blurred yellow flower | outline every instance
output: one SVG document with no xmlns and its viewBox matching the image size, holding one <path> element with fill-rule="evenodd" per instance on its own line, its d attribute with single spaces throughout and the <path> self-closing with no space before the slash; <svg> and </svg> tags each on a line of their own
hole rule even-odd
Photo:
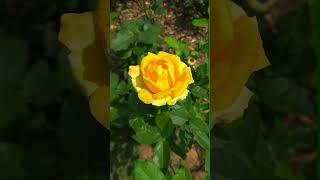
<svg viewBox="0 0 320 180">
<path fill-rule="evenodd" d="M 213 47 L 214 47 L 212 56 L 213 60 L 211 64 L 211 70 L 213 74 L 213 85 L 212 90 L 213 96 L 211 97 L 213 117 L 217 117 L 217 119 L 232 120 L 240 117 L 247 106 L 249 100 L 252 94 L 245 86 L 245 84 L 253 72 L 261 69 L 269 65 L 269 62 L 265 54 L 256 19 L 255 17 L 248 17 L 244 11 L 239 6 L 232 2 L 227 0 L 217 0 L 214 5 L 213 20 L 213 30 L 214 36 Z"/>
<path fill-rule="evenodd" d="M 68 57 L 71 69 L 75 78 L 78 82 L 84 93 L 88 97 L 90 110 L 95 119 L 105 127 L 109 128 L 109 107 L 108 103 L 109 91 L 109 76 L 107 62 L 109 46 L 108 41 L 109 32 L 108 15 L 109 3 L 105 0 L 99 0 L 98 9 L 94 12 L 86 12 L 77 14 L 75 13 L 66 13 L 61 16 L 61 25 L 59 35 L 59 41 L 63 43 L 70 51 Z"/>
<path fill-rule="evenodd" d="M 182 62 L 178 56 L 161 51 L 158 54 L 148 53 L 148 55 L 143 58 L 140 65 L 130 66 L 128 73 L 132 80 L 133 85 L 137 91 L 139 99 L 146 104 L 151 104 L 155 106 L 172 105 L 176 104 L 177 100 L 182 100 L 186 98 L 189 92 L 187 88 L 189 84 L 194 82 L 190 68 L 186 64 Z"/>
</svg>

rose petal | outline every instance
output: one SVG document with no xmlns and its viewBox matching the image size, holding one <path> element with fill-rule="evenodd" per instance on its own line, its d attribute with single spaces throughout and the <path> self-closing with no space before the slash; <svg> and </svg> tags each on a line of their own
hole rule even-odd
<svg viewBox="0 0 320 180">
<path fill-rule="evenodd" d="M 216 0 L 214 8 L 213 17 L 215 17 L 213 20 L 213 27 L 215 27 L 215 31 L 214 36 L 215 41 L 214 42 L 216 49 L 220 49 L 222 48 L 232 40 L 234 36 L 234 34 L 233 30 L 234 30 L 232 18 L 231 13 L 229 7 L 228 0 Z"/>
<path fill-rule="evenodd" d="M 144 77 L 143 76 L 143 80 L 145 84 L 151 92 L 156 93 L 160 92 L 161 90 L 159 86 L 158 88 L 158 85 L 149 79 Z"/>
<path fill-rule="evenodd" d="M 108 74 L 107 63 L 106 59 L 105 59 L 103 47 L 100 41 L 98 41 L 98 37 L 93 44 L 83 49 L 83 59 L 82 61 L 85 68 L 84 71 L 84 79 L 95 83 L 101 86 L 107 83 Z"/>
<path fill-rule="evenodd" d="M 219 119 L 221 119 L 229 121 L 236 119 L 242 116 L 244 111 L 248 106 L 249 101 L 251 97 L 253 94 L 250 90 L 245 87 L 243 87 L 240 94 L 234 102 L 226 109 L 222 111 L 214 111 L 213 114 L 214 117 L 219 117 Z M 213 124 L 217 122 L 211 122 Z"/>
<path fill-rule="evenodd" d="M 171 93 L 171 90 L 165 90 L 167 91 L 162 91 L 158 93 L 154 94 L 153 93 L 153 98 L 156 99 L 161 99 L 167 97 L 169 97 Z"/>
<path fill-rule="evenodd" d="M 225 55 L 224 56 L 220 56 L 224 59 L 213 61 L 212 66 L 214 76 L 213 77 L 214 89 L 213 100 L 215 103 L 215 110 L 218 111 L 228 108 L 236 99 L 239 96 L 242 89 L 249 78 L 251 73 L 256 70 L 264 67 L 268 65 L 268 61 L 267 58 L 263 52 L 264 52 L 259 32 L 255 19 L 244 16 L 242 16 L 234 23 L 235 31 L 235 35 L 233 41 L 220 53 Z"/>
<path fill-rule="evenodd" d="M 109 94 L 109 89 L 107 86 L 103 86 L 98 88 L 97 89 L 90 98 L 89 104 L 91 113 L 99 123 L 108 128 L 109 128 L 109 116 L 108 118 L 109 111 L 109 107 L 107 101 L 107 94 Z"/>
<path fill-rule="evenodd" d="M 179 78 L 176 84 L 172 89 L 172 93 L 174 98 L 177 97 L 181 96 L 185 91 L 187 89 L 188 85 L 194 82 L 193 80 L 191 71 L 189 67 L 185 67 L 184 70 L 183 75 L 180 77 Z"/>
<path fill-rule="evenodd" d="M 180 76 L 183 72 L 183 67 L 185 64 L 181 61 L 180 57 L 175 55 L 166 53 L 167 54 L 163 53 L 159 53 L 162 60 L 163 58 L 165 61 L 169 61 L 173 64 L 174 70 L 174 74 L 176 78 Z"/>
<path fill-rule="evenodd" d="M 157 55 L 153 53 L 151 53 L 149 52 L 141 61 L 140 66 L 140 70 L 141 70 L 143 71 L 150 62 L 155 61 L 159 59 Z"/>
<path fill-rule="evenodd" d="M 138 92 L 138 96 L 140 100 L 146 104 L 151 104 L 154 100 L 152 96 L 152 93 L 146 89 L 142 89 Z"/>
<path fill-rule="evenodd" d="M 69 61 L 72 72 L 75 78 L 79 84 L 84 93 L 87 97 L 91 95 L 97 88 L 98 87 L 96 83 L 89 81 L 85 80 L 84 75 L 85 68 L 82 63 L 82 52 L 72 51 L 68 56 Z"/>
<path fill-rule="evenodd" d="M 164 97 L 166 98 L 158 99 L 154 100 L 152 103 L 152 105 L 157 106 L 162 106 L 167 104 L 167 102 L 172 98 L 170 97 Z"/>
<path fill-rule="evenodd" d="M 80 50 L 86 47 L 94 42 L 95 38 L 94 25 L 93 16 L 91 12 L 86 12 L 81 14 L 69 13 L 63 14 L 61 17 L 61 26 L 59 34 L 59 41 L 63 43 L 65 45 L 71 50 Z"/>
<path fill-rule="evenodd" d="M 181 95 L 176 97 L 172 99 L 167 102 L 168 105 L 175 105 L 177 101 L 182 100 L 184 100 L 187 96 L 189 92 L 186 88 L 185 90 Z"/>
<path fill-rule="evenodd" d="M 139 65 L 135 65 L 137 66 L 130 66 L 129 68 L 129 72 L 128 73 L 131 78 L 135 78 L 139 76 L 140 74 L 140 70 Z"/>
</svg>

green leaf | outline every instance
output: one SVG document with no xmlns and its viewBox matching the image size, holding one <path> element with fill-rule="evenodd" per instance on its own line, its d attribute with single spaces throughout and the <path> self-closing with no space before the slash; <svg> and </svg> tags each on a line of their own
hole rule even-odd
<svg viewBox="0 0 320 180">
<path fill-rule="evenodd" d="M 236 142 L 242 145 L 248 156 L 254 154 L 259 138 L 261 130 L 262 123 L 261 114 L 259 110 L 257 105 L 251 100 L 249 103 L 248 107 L 244 112 L 243 118 L 238 120 L 234 123 L 238 123 L 237 126 L 232 128 L 231 133 L 232 139 Z"/>
<path fill-rule="evenodd" d="M 179 105 L 175 105 L 172 109 L 170 113 L 170 117 L 173 123 L 173 124 L 178 125 L 180 126 L 184 124 L 189 120 L 190 116 L 186 108 L 184 107 L 186 106 Z"/>
<path fill-rule="evenodd" d="M 267 23 L 262 27 L 263 23 L 259 23 L 259 28 L 261 32 L 265 51 L 272 66 L 271 65 L 272 70 L 284 75 L 302 76 L 306 73 L 314 71 L 317 66 L 317 59 L 315 55 L 314 49 L 312 47 L 312 41 L 314 41 L 312 35 L 312 30 L 311 26 L 312 24 L 310 16 L 310 8 L 307 3 L 303 3 L 300 7 L 287 13 L 285 16 L 282 16 L 277 20 L 278 22 L 276 26 L 278 32 L 274 34 L 273 30 Z"/>
<path fill-rule="evenodd" d="M 132 53 L 132 49 L 129 49 L 122 52 L 119 52 L 120 59 L 127 59 L 131 57 Z"/>
<path fill-rule="evenodd" d="M 138 56 L 142 55 L 142 54 L 146 53 L 147 50 L 145 46 L 137 46 L 133 48 L 133 53 Z"/>
<path fill-rule="evenodd" d="M 154 151 L 153 162 L 162 169 L 166 169 L 168 166 L 170 162 L 170 149 L 169 145 L 167 141 L 162 141 L 158 143 L 154 149 Z"/>
<path fill-rule="evenodd" d="M 60 84 L 61 79 L 58 75 L 59 72 L 54 72 L 49 69 L 49 65 L 46 63 L 42 62 L 38 62 L 38 63 L 32 65 L 26 75 L 26 78 L 24 82 L 24 87 L 22 90 L 22 94 L 26 97 L 32 99 L 33 103 L 36 104 L 45 105 L 58 96 L 62 89 L 63 88 L 61 82 Z"/>
<path fill-rule="evenodd" d="M 208 90 L 205 89 L 199 86 L 192 86 L 191 91 L 192 94 L 197 97 L 204 98 L 208 99 Z"/>
<path fill-rule="evenodd" d="M 304 114 L 309 116 L 313 116 L 314 114 L 313 102 L 311 96 L 311 92 L 288 79 L 283 77 L 267 77 L 266 75 L 257 73 L 248 83 L 249 88 L 254 90 L 259 97 L 261 97 L 262 101 L 266 104 L 273 110 L 278 111 L 284 113 L 299 113 Z"/>
<path fill-rule="evenodd" d="M 193 118 L 190 121 L 190 126 L 193 126 L 191 127 L 196 128 L 203 132 L 207 134 L 209 134 L 209 126 L 204 120 L 197 117 Z"/>
<path fill-rule="evenodd" d="M 192 22 L 193 25 L 197 27 L 202 27 L 207 28 L 209 23 L 208 21 L 209 20 L 205 18 L 201 18 L 199 19 L 194 19 Z"/>
<path fill-rule="evenodd" d="M 210 140 L 209 136 L 204 129 L 200 127 L 196 124 L 191 122 L 190 127 L 195 139 L 204 149 L 209 150 L 210 148 Z M 206 128 L 207 129 L 209 129 L 208 125 Z M 202 120 L 197 120 L 200 121 Z"/>
<path fill-rule="evenodd" d="M 125 22 L 122 26 L 123 28 L 128 30 L 134 33 L 135 36 L 139 34 L 140 32 L 140 28 L 139 28 L 141 24 L 139 21 L 138 21 L 129 20 Z"/>
<path fill-rule="evenodd" d="M 196 51 L 191 51 L 190 54 L 190 56 L 197 59 L 199 57 L 199 53 Z"/>
<path fill-rule="evenodd" d="M 167 45 L 170 47 L 175 49 L 176 51 L 176 55 L 180 57 L 181 56 L 186 55 L 184 56 L 188 56 L 189 53 L 188 48 L 188 44 L 184 42 L 181 42 L 176 39 L 172 37 L 167 37 L 163 40 L 167 43 Z"/>
<path fill-rule="evenodd" d="M 128 49 L 132 42 L 133 44 L 134 40 L 134 33 L 131 31 L 127 29 L 120 29 L 116 34 L 114 38 L 112 39 L 111 44 L 111 49 L 115 51 L 119 51 Z"/>
<path fill-rule="evenodd" d="M 165 176 L 164 175 L 158 167 L 154 164 L 150 162 L 146 161 L 139 160 L 135 162 L 134 171 L 134 178 L 137 180 L 166 180 Z"/>
<path fill-rule="evenodd" d="M 117 92 L 117 86 L 119 82 L 119 76 L 117 74 L 113 73 L 111 73 L 110 76 L 110 102 L 111 102 L 115 99 L 116 99 L 118 95 Z"/>
<path fill-rule="evenodd" d="M 275 126 L 271 129 L 270 134 L 267 139 L 267 143 L 271 150 L 272 150 L 272 154 L 278 161 L 282 160 L 285 161 L 290 157 L 293 155 L 300 154 L 301 152 L 305 152 L 307 150 L 313 149 L 316 145 L 317 140 L 314 132 L 312 132 L 311 128 L 307 127 L 303 127 L 289 128 L 288 127 L 282 117 L 281 118 L 279 117 L 280 118 L 275 118 L 274 125 Z"/>
<path fill-rule="evenodd" d="M 182 53 L 183 55 L 188 56 L 188 43 L 182 42 L 180 42 L 179 45 L 179 49 Z"/>
<path fill-rule="evenodd" d="M 206 151 L 205 164 L 205 170 L 208 172 L 210 172 L 210 151 Z"/>
<path fill-rule="evenodd" d="M 111 72 L 110 77 L 110 84 L 111 88 L 114 87 L 114 88 L 118 85 L 119 81 L 119 76 L 116 74 Z"/>
<path fill-rule="evenodd" d="M 169 171 L 168 171 L 165 176 L 166 180 L 172 180 L 172 176 Z"/>
<path fill-rule="evenodd" d="M 144 23 L 143 27 L 143 31 L 140 32 L 138 36 L 138 40 L 143 43 L 148 44 L 152 44 L 160 40 L 159 34 L 160 35 L 163 31 L 163 30 L 159 24 L 153 24 L 147 21 L 147 22 Z"/>
<path fill-rule="evenodd" d="M 177 173 L 178 174 L 175 174 L 172 178 L 172 180 L 192 180 L 192 176 L 190 172 L 185 168 L 181 168 Z"/>
<path fill-rule="evenodd" d="M 211 174 L 216 175 L 214 174 L 218 174 L 226 178 L 244 180 L 248 179 L 252 179 L 252 169 L 247 157 L 241 146 L 232 142 L 217 138 L 212 138 L 213 144 L 212 146 L 213 148 L 211 158 L 213 166 L 213 171 Z"/>
<path fill-rule="evenodd" d="M 110 111 L 111 121 L 118 118 L 119 116 L 118 109 L 112 106 L 110 106 Z"/>
<path fill-rule="evenodd" d="M 158 115 L 157 114 L 156 121 L 157 126 L 161 131 L 161 133 L 162 137 L 166 138 L 170 136 L 174 128 L 174 126 L 170 118 L 170 116 L 169 112 L 166 112 L 162 113 Z"/>
<path fill-rule="evenodd" d="M 121 95 L 128 93 L 129 89 L 129 87 L 124 81 L 120 80 L 118 75 L 114 73 L 111 73 L 110 76 L 110 102 L 112 102 L 116 99 L 120 97 L 121 97 Z"/>
<path fill-rule="evenodd" d="M 177 51 L 176 49 L 176 55 L 180 57 L 183 55 L 183 50 L 182 52 L 179 48 Z"/>
<path fill-rule="evenodd" d="M 153 144 L 157 142 L 161 139 L 161 135 L 158 128 L 150 125 L 149 124 L 145 122 L 143 118 L 135 118 L 131 120 L 130 121 L 130 125 L 134 130 L 137 133 L 132 137 L 141 144 Z"/>
<path fill-rule="evenodd" d="M 113 20 L 119 17 L 119 13 L 118 12 L 114 12 L 114 11 L 110 13 L 110 17 L 112 21 Z"/>
<path fill-rule="evenodd" d="M 177 49 L 179 48 L 179 44 L 180 44 L 175 38 L 171 37 L 166 37 L 164 40 L 167 44 L 169 47 Z"/>
</svg>

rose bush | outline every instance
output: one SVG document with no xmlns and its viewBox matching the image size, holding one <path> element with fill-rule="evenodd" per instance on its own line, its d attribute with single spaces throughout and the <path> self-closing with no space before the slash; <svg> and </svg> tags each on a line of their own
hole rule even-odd
<svg viewBox="0 0 320 180">
<path fill-rule="evenodd" d="M 114 19 L 116 27 L 112 33 L 111 47 L 110 90 L 111 138 L 111 144 L 115 144 L 110 151 L 112 158 L 111 162 L 112 166 L 111 177 L 115 178 L 124 179 L 123 174 L 130 178 L 143 179 L 147 176 L 158 180 L 167 175 L 166 179 L 176 179 L 181 178 L 181 174 L 192 177 L 190 169 L 185 168 L 188 154 L 195 146 L 203 151 L 199 157 L 199 162 L 205 162 L 199 166 L 200 171 L 205 172 L 203 176 L 208 175 L 210 146 L 209 131 L 209 77 L 208 50 L 209 44 L 207 38 L 201 39 L 191 48 L 188 41 L 182 41 L 174 35 L 169 36 L 165 33 L 168 29 L 160 23 L 159 17 L 152 17 L 157 9 L 148 9 L 153 6 L 147 6 L 141 0 L 141 7 L 147 9 L 148 15 L 134 20 L 123 20 L 123 15 Z M 154 153 L 149 155 L 152 159 L 146 159 L 141 156 L 134 156 L 136 152 L 131 150 L 143 145 L 151 148 Z M 163 1 L 152 1 L 159 7 L 163 7 Z M 172 161 L 173 154 L 177 155 L 181 161 Z M 128 161 L 133 163 L 132 172 L 128 166 Z M 122 146 L 127 144 L 133 145 L 126 148 Z M 119 160 L 119 155 L 125 158 Z M 131 138 L 122 139 L 126 136 Z M 171 166 L 177 167 L 173 170 Z"/>
</svg>

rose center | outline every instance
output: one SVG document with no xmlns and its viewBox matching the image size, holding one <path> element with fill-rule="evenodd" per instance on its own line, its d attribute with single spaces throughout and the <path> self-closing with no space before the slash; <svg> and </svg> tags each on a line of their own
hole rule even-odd
<svg viewBox="0 0 320 180">
<path fill-rule="evenodd" d="M 155 70 L 158 76 L 162 76 L 164 71 L 168 70 L 167 69 L 167 66 L 164 60 L 160 60 L 156 62 L 156 66 Z"/>
</svg>

